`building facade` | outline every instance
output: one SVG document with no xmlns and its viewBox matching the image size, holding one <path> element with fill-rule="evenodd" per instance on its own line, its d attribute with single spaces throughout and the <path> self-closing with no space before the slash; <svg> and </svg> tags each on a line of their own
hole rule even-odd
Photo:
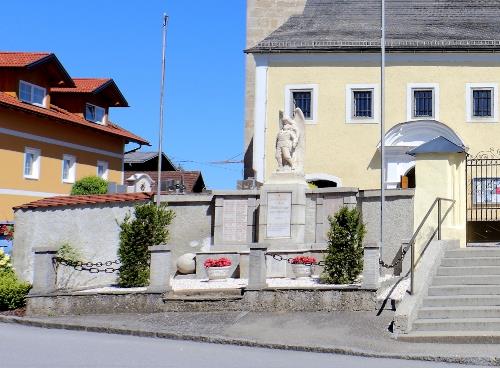
<svg viewBox="0 0 500 368">
<path fill-rule="evenodd" d="M 290 16 L 282 25 L 247 50 L 255 65 L 252 149 L 253 170 L 257 181 L 262 182 L 278 167 L 274 157 L 279 111 L 291 114 L 294 106 L 301 108 L 306 116 L 306 139 L 305 170 L 309 180 L 329 182 L 333 185 L 375 189 L 380 187 L 380 1 L 359 2 L 332 0 L 308 0 L 302 13 Z M 473 154 L 499 147 L 500 123 L 498 112 L 498 85 L 500 81 L 500 35 L 498 18 L 500 11 L 494 2 L 429 1 L 419 3 L 387 1 L 387 56 L 385 104 L 387 188 L 400 188 L 404 177 L 412 187 L 418 179 L 414 172 L 414 159 L 406 152 L 441 135 Z M 287 4 L 279 2 L 284 9 L 288 9 Z M 253 26 L 248 24 L 249 33 Z"/>
<path fill-rule="evenodd" d="M 112 79 L 93 79 L 71 78 L 55 55 L 50 53 L 10 52 L 0 52 L 0 161 L 2 165 L 2 174 L 0 178 L 0 221 L 12 220 L 12 207 L 41 198 L 69 194 L 74 181 L 86 176 L 97 175 L 111 182 L 123 183 L 123 159 L 125 143 L 133 142 L 142 145 L 149 144 L 146 140 L 112 123 L 109 117 L 109 107 L 127 107 L 127 102 Z"/>
</svg>

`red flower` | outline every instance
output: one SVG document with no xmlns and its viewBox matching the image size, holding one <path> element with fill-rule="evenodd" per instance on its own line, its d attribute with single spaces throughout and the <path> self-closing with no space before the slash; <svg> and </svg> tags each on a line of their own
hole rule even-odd
<svg viewBox="0 0 500 368">
<path fill-rule="evenodd" d="M 299 264 L 310 265 L 318 263 L 314 257 L 302 256 L 297 256 L 290 260 L 291 265 L 292 264 Z"/>
<path fill-rule="evenodd" d="M 2 236 L 6 239 L 8 240 L 12 240 L 14 235 L 14 227 L 13 225 L 9 225 L 3 224 L 4 225 L 0 225 L 0 236 Z"/>
<path fill-rule="evenodd" d="M 204 266 L 205 268 L 214 267 L 224 267 L 231 266 L 232 263 L 230 259 L 223 257 L 221 258 L 215 259 L 209 258 L 204 262 Z"/>
</svg>

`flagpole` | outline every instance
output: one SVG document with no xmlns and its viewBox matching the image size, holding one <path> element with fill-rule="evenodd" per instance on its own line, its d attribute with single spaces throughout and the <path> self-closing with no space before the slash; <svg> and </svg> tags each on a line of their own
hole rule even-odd
<svg viewBox="0 0 500 368">
<path fill-rule="evenodd" d="M 380 259 L 383 260 L 382 256 L 383 256 L 384 229 L 385 209 L 385 179 L 386 175 L 385 162 L 385 37 L 386 39 L 385 30 L 385 0 L 381 0 L 381 74 L 380 72 L 381 80 L 381 88 L 380 133 L 380 160 L 381 168 L 380 183 L 381 189 L 380 212 Z"/>
<path fill-rule="evenodd" d="M 163 15 L 163 34 L 162 57 L 162 77 L 161 81 L 160 104 L 159 134 L 158 155 L 158 167 L 157 186 L 156 205 L 160 207 L 161 199 L 161 183 L 162 163 L 162 159 L 163 131 L 164 109 L 164 99 L 165 69 L 166 49 L 166 45 L 167 31 L 169 18 L 165 12 Z"/>
</svg>

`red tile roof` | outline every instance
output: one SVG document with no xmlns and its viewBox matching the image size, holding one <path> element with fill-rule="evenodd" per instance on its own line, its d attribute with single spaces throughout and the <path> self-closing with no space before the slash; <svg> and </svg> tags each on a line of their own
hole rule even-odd
<svg viewBox="0 0 500 368">
<path fill-rule="evenodd" d="M 162 182 L 168 180 L 184 181 L 184 185 L 186 186 L 186 192 L 192 193 L 194 189 L 199 189 L 195 187 L 199 179 L 202 182 L 198 184 L 202 187 L 200 189 L 204 189 L 205 185 L 202 175 L 200 171 L 162 171 Z M 137 172 L 125 171 L 125 180 L 131 176 L 135 174 L 144 173 L 150 176 L 153 181 L 157 182 L 158 175 L 157 171 L 153 171 Z"/>
<path fill-rule="evenodd" d="M 51 53 L 43 52 L 0 52 L 0 67 L 24 67 L 29 65 L 35 62 L 43 59 L 51 55 Z"/>
<path fill-rule="evenodd" d="M 22 111 L 32 113 L 49 118 L 53 118 L 65 122 L 94 129 L 102 132 L 122 137 L 128 140 L 142 144 L 149 144 L 149 142 L 142 138 L 124 129 L 113 123 L 109 122 L 105 125 L 95 123 L 85 120 L 84 118 L 53 105 L 49 109 L 23 102 L 12 96 L 2 92 L 0 92 L 0 106 L 11 108 Z"/>
<path fill-rule="evenodd" d="M 59 196 L 41 199 L 29 203 L 14 207 L 13 210 L 44 208 L 66 206 L 83 205 L 105 203 L 127 202 L 142 201 L 146 201 L 151 199 L 153 193 L 124 193 L 122 194 L 89 195 L 67 196 Z"/>
<path fill-rule="evenodd" d="M 90 93 L 101 87 L 113 79 L 107 78 L 72 78 L 75 84 L 75 88 L 51 88 L 51 92 L 69 92 Z"/>
</svg>

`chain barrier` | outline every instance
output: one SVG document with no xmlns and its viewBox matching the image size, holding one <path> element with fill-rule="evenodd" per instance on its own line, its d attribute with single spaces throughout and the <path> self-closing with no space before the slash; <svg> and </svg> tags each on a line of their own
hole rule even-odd
<svg viewBox="0 0 500 368">
<path fill-rule="evenodd" d="M 395 261 L 391 264 L 389 264 L 385 263 L 382 259 L 379 259 L 379 263 L 383 268 L 392 269 L 401 264 L 405 256 L 411 247 L 411 242 L 410 245 L 409 243 L 405 249 L 404 247 L 401 253 L 401 257 Z"/>
<path fill-rule="evenodd" d="M 270 257 L 277 261 L 284 261 L 288 263 L 292 264 L 292 262 L 293 258 L 286 258 L 278 254 L 270 255 L 272 254 L 266 254 L 266 256 Z M 311 265 L 323 267 L 325 266 L 325 262 L 323 261 L 318 261 L 320 262 L 312 263 L 303 263 L 306 265 Z"/>
<path fill-rule="evenodd" d="M 65 259 L 61 257 L 54 257 L 53 260 L 56 264 L 59 264 L 65 266 L 72 267 L 74 270 L 92 273 L 106 273 L 110 274 L 119 271 L 119 267 L 114 268 L 114 265 L 121 265 L 119 260 L 100 262 L 85 262 L 69 260 Z"/>
</svg>

